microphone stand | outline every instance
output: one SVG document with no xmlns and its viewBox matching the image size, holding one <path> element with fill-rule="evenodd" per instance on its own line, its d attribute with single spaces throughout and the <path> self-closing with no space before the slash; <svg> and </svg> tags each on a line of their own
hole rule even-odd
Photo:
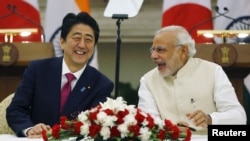
<svg viewBox="0 0 250 141">
<path fill-rule="evenodd" d="M 120 29 L 121 21 L 125 20 L 123 19 L 128 19 L 128 15 L 126 14 L 113 14 L 112 18 L 115 19 L 117 19 L 116 26 L 117 24 L 117 36 L 116 43 L 117 47 L 116 52 L 116 61 L 115 76 L 115 98 L 117 98 L 119 94 L 119 80 L 120 64 L 120 50 L 121 44 Z"/>
<path fill-rule="evenodd" d="M 228 16 L 225 14 L 229 12 L 229 9 L 226 7 L 224 7 L 224 11 L 226 11 L 226 13 L 220 13 L 219 11 L 219 7 L 216 7 L 216 10 L 215 10 L 218 15 L 219 13 L 219 16 L 222 16 L 235 22 L 238 22 L 243 24 L 247 26 L 250 26 L 250 24 L 247 23 L 243 21 L 240 21 L 234 18 Z"/>
<path fill-rule="evenodd" d="M 223 13 L 222 14 L 219 10 L 219 8 L 217 5 L 215 9 L 215 10 L 218 15 L 218 16 L 222 16 L 233 21 L 234 22 L 238 22 L 247 26 L 250 26 L 250 24 L 247 23 L 243 21 L 239 20 L 236 19 L 226 15 L 226 13 L 227 13 L 231 11 L 226 7 L 223 8 L 223 10 L 227 12 Z M 224 35 L 222 38 L 222 42 L 225 43 L 227 42 L 227 39 Z"/>
<path fill-rule="evenodd" d="M 219 13 L 218 10 L 219 12 L 219 7 L 215 7 L 216 14 L 217 13 L 219 14 L 215 16 L 200 22 L 197 24 L 196 24 L 188 30 L 190 34 L 194 31 L 192 30 L 194 30 L 200 26 L 205 24 L 216 19 L 217 18 L 219 18 L 221 16 L 225 16 L 225 13 L 226 15 L 229 11 L 227 9 L 223 9 L 226 11 L 223 13 Z"/>
</svg>

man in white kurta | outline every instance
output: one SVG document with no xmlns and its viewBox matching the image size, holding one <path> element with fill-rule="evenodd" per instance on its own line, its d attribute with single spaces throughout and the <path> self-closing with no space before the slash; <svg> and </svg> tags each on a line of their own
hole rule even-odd
<svg viewBox="0 0 250 141">
<path fill-rule="evenodd" d="M 246 115 L 244 109 L 238 100 L 234 89 L 231 83 L 222 68 L 222 67 L 217 64 L 200 59 L 191 57 L 196 53 L 194 42 L 186 31 L 186 30 L 178 26 L 170 26 L 162 29 L 156 33 L 151 50 L 151 57 L 158 66 L 146 73 L 140 80 L 139 97 L 138 107 L 144 111 L 160 117 L 163 119 L 169 119 L 176 123 L 184 123 L 197 129 L 197 131 L 193 134 L 207 134 L 207 126 L 210 124 L 246 124 Z M 178 35 L 182 33 L 182 37 Z"/>
</svg>

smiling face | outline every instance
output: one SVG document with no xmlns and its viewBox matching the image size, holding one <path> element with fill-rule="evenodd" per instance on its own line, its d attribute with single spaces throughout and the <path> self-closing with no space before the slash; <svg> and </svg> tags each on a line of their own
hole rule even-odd
<svg viewBox="0 0 250 141">
<path fill-rule="evenodd" d="M 94 32 L 92 28 L 88 25 L 87 25 L 80 23 L 73 26 L 72 27 L 65 40 L 61 38 L 60 41 L 61 48 L 64 52 L 64 59 L 67 65 L 72 72 L 78 71 L 79 70 L 86 64 L 93 54 L 94 53 L 95 41 Z"/>
<path fill-rule="evenodd" d="M 164 77 L 171 75 L 175 75 L 178 71 L 186 62 L 188 58 L 188 47 L 184 45 L 179 45 L 175 43 L 177 43 L 176 34 L 175 32 L 163 32 L 158 34 L 154 37 L 153 42 L 151 49 L 151 57 L 156 64 L 157 64 L 160 75 Z"/>
</svg>

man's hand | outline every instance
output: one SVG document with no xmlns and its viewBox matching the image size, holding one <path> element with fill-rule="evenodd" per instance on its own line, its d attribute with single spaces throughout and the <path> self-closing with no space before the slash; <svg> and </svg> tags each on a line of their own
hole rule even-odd
<svg viewBox="0 0 250 141">
<path fill-rule="evenodd" d="M 51 128 L 49 125 L 42 124 L 44 123 L 40 123 L 38 124 L 37 124 L 27 131 L 27 134 L 28 138 L 38 138 L 42 137 L 42 131 L 45 130 L 46 132 L 52 129 Z"/>
<path fill-rule="evenodd" d="M 208 125 L 212 124 L 212 120 L 210 116 L 206 114 L 202 111 L 200 110 L 196 110 L 195 112 L 191 113 L 187 113 L 186 116 L 191 120 L 194 122 L 195 126 L 207 127 Z"/>
</svg>

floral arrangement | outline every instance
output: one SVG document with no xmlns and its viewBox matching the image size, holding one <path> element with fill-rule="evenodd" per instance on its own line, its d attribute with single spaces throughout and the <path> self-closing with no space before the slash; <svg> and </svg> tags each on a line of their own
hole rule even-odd
<svg viewBox="0 0 250 141">
<path fill-rule="evenodd" d="M 65 139 L 73 138 L 75 140 L 110 140 L 121 141 L 126 139 L 129 140 L 152 141 L 163 141 L 168 139 L 173 140 L 179 141 L 180 140 L 185 141 L 189 141 L 191 138 L 191 132 L 188 128 L 186 132 L 180 132 L 178 127 L 169 120 L 161 120 L 160 118 L 151 116 L 150 114 L 144 112 L 137 108 L 133 105 L 127 105 L 126 101 L 124 101 L 122 97 L 119 97 L 115 99 L 108 98 L 106 102 L 100 104 L 94 108 L 80 113 L 75 120 L 68 120 L 65 116 L 61 116 L 60 123 L 53 126 L 51 131 L 46 133 L 44 130 L 42 134 L 44 141 L 60 140 Z"/>
</svg>

